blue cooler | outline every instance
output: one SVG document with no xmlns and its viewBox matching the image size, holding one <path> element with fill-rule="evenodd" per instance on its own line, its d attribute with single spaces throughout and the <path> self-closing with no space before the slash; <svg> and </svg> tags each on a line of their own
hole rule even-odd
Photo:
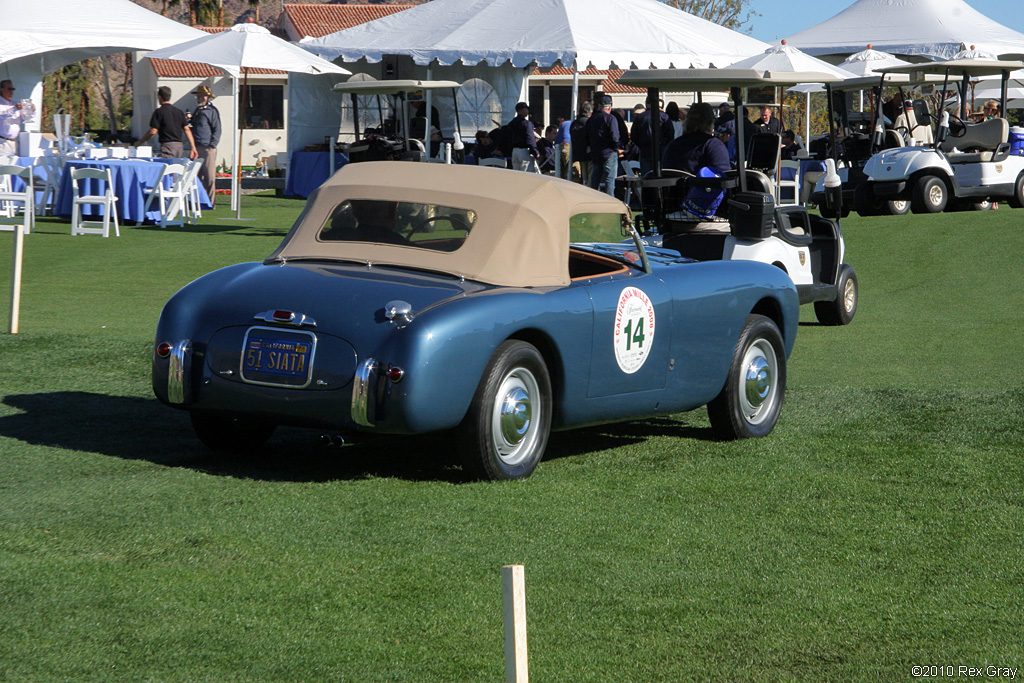
<svg viewBox="0 0 1024 683">
<path fill-rule="evenodd" d="M 1024 156 L 1024 127 L 1019 127 L 1015 126 L 1010 129 L 1008 142 L 1010 143 L 1011 149 L 1011 154 Z"/>
</svg>

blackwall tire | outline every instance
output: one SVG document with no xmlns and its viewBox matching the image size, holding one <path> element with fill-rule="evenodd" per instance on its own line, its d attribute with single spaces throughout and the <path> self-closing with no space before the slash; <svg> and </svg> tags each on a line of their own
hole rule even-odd
<svg viewBox="0 0 1024 683">
<path fill-rule="evenodd" d="M 947 186 L 939 177 L 932 175 L 927 175 L 919 177 L 914 186 L 911 204 L 911 208 L 914 213 L 941 213 L 945 208 L 949 199 L 949 194 Z"/>
<path fill-rule="evenodd" d="M 836 300 L 815 302 L 814 307 L 815 313 L 819 322 L 824 325 L 836 326 L 849 324 L 853 319 L 856 312 L 859 300 L 859 284 L 854 269 L 847 264 L 841 264 L 837 280 L 837 286 L 838 294 Z"/>
</svg>

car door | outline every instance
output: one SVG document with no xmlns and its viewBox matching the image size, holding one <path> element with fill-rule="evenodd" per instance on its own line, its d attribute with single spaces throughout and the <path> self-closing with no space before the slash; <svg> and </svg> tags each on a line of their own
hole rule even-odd
<svg viewBox="0 0 1024 683">
<path fill-rule="evenodd" d="M 612 276 L 606 279 L 591 280 L 586 286 L 593 308 L 592 361 L 587 395 L 592 398 L 661 389 L 665 387 L 669 367 L 672 330 L 672 300 L 667 285 L 653 275 L 642 273 L 631 277 Z"/>
</svg>

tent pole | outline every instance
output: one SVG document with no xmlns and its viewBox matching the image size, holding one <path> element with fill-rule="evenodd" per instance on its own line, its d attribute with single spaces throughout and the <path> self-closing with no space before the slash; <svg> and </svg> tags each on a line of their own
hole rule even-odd
<svg viewBox="0 0 1024 683">
<path fill-rule="evenodd" d="M 737 167 L 740 191 L 745 193 L 747 189 L 745 167 L 746 163 L 744 147 L 746 143 L 744 133 L 746 118 L 746 114 L 743 105 L 746 89 L 741 89 L 735 86 L 731 91 L 736 111 L 734 134 L 737 140 L 736 148 L 737 156 Z"/>
<path fill-rule="evenodd" d="M 237 76 L 232 76 L 235 111 L 235 121 L 239 131 L 238 141 L 234 150 L 235 164 L 233 163 L 231 187 L 231 208 L 237 211 L 239 198 L 238 164 L 241 154 L 240 148 L 241 144 L 242 110 L 241 95 Z"/>
<path fill-rule="evenodd" d="M 430 159 L 432 116 L 432 89 L 427 88 L 425 95 L 425 111 L 426 121 L 424 133 L 424 138 L 423 142 L 426 149 L 426 156 Z M 433 80 L 432 68 L 428 63 L 426 74 L 428 82 Z"/>
<path fill-rule="evenodd" d="M 576 58 L 574 58 L 572 66 L 572 85 L 571 102 L 570 121 L 575 121 L 577 117 L 580 106 L 579 101 L 579 75 Z M 567 162 L 568 167 L 565 171 L 565 178 L 570 181 L 573 181 L 572 172 L 574 160 L 574 152 L 570 137 L 569 146 L 569 152 Z"/>
<path fill-rule="evenodd" d="M 805 123 L 805 136 L 804 141 L 805 149 L 810 150 L 810 116 L 811 94 L 808 90 L 806 94 Z"/>
</svg>

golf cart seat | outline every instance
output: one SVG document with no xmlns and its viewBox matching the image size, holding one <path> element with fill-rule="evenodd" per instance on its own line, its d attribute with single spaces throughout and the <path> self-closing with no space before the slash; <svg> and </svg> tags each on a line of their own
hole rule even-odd
<svg viewBox="0 0 1024 683">
<path fill-rule="evenodd" d="M 930 145 L 934 143 L 934 137 L 931 127 L 928 123 L 927 105 L 921 100 L 907 101 L 903 111 L 898 115 L 893 128 L 906 130 L 910 139 L 906 142 L 919 146 Z"/>
<path fill-rule="evenodd" d="M 1004 159 L 1009 150 L 1008 138 L 1009 132 L 1009 125 L 1005 118 L 997 118 L 974 124 L 966 123 L 964 136 L 956 137 L 951 135 L 944 140 L 940 147 L 951 164 L 964 163 L 975 163 L 997 161 L 1001 155 Z"/>
</svg>

